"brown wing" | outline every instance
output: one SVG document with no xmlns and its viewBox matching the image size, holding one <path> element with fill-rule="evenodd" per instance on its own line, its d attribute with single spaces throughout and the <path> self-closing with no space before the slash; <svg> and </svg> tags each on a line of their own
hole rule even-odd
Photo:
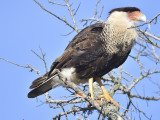
<svg viewBox="0 0 160 120">
<path fill-rule="evenodd" d="M 76 35 L 66 48 L 63 54 L 55 60 L 55 61 L 52 65 L 49 74 L 50 75 L 55 68 L 58 69 L 70 67 L 74 67 L 78 65 L 78 64 L 82 64 L 86 65 L 83 62 L 87 60 L 89 62 L 93 59 L 88 59 L 88 53 L 89 55 L 91 51 L 99 53 L 98 52 L 97 48 L 100 48 L 102 44 L 102 41 L 101 41 L 99 36 L 103 29 L 104 25 L 103 23 L 99 23 L 92 25 L 88 27 L 87 27 L 81 31 L 81 32 Z M 83 58 L 84 59 L 79 59 L 79 57 Z M 78 60 L 80 60 L 80 61 L 78 63 Z"/>
</svg>

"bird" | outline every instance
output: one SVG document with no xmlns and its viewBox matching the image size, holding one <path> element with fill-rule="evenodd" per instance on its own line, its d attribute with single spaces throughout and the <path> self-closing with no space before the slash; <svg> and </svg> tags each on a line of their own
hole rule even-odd
<svg viewBox="0 0 160 120">
<path fill-rule="evenodd" d="M 146 16 L 141 12 L 139 8 L 135 7 L 121 7 L 119 8 L 115 8 L 110 11 L 107 20 L 103 22 L 93 24 L 85 28 L 78 33 L 70 42 L 64 51 L 64 53 L 55 60 L 52 65 L 49 72 L 48 72 L 42 77 L 40 77 L 33 81 L 30 87 L 31 91 L 28 94 L 28 98 L 34 98 L 45 93 L 46 92 L 58 86 L 66 86 L 63 81 L 59 79 L 58 73 L 54 71 L 58 70 L 64 78 L 78 85 L 81 83 L 89 82 L 89 92 L 92 99 L 94 99 L 93 88 L 93 83 L 94 81 L 98 82 L 103 92 L 104 93 L 97 98 L 104 98 L 106 101 L 111 103 L 116 106 L 120 105 L 115 101 L 113 99 L 109 94 L 105 88 L 101 81 L 101 77 L 103 76 L 115 68 L 116 68 L 123 64 L 126 60 L 130 53 L 132 48 L 134 45 L 138 35 L 135 28 L 137 24 L 141 21 L 146 22 Z"/>
</svg>

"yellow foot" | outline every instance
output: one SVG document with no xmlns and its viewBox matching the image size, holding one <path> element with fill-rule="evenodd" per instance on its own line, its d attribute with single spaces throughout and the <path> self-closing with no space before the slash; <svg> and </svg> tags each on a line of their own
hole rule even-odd
<svg viewBox="0 0 160 120">
<path fill-rule="evenodd" d="M 111 103 L 118 107 L 119 107 L 119 104 L 112 99 L 109 95 L 110 94 L 105 94 L 98 96 L 99 100 L 100 98 L 104 98 L 106 101 Z"/>
<path fill-rule="evenodd" d="M 96 100 L 99 104 L 101 107 L 103 104 L 104 103 L 100 100 Z"/>
<path fill-rule="evenodd" d="M 91 105 L 88 101 L 87 106 L 87 107 L 91 107 Z"/>
</svg>

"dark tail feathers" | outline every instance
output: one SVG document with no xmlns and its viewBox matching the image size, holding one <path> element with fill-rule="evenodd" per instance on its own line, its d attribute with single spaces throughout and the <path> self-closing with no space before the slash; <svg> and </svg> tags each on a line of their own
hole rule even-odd
<svg viewBox="0 0 160 120">
<path fill-rule="evenodd" d="M 49 78 L 46 76 L 38 78 L 37 79 L 33 81 L 32 86 L 31 84 L 30 89 L 34 89 L 32 90 L 28 93 L 28 98 L 33 98 L 45 93 L 46 92 L 59 85 L 60 85 L 60 82 L 58 81 L 60 81 L 58 76 L 57 75 L 53 75 L 55 76 L 51 76 L 54 78 Z"/>
</svg>

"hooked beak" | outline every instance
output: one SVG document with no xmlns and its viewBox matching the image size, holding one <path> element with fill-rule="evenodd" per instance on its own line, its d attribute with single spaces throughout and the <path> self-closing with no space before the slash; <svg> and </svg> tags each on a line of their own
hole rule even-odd
<svg viewBox="0 0 160 120">
<path fill-rule="evenodd" d="M 146 16 L 143 14 L 142 13 L 138 19 L 140 21 L 146 22 Z"/>
</svg>

